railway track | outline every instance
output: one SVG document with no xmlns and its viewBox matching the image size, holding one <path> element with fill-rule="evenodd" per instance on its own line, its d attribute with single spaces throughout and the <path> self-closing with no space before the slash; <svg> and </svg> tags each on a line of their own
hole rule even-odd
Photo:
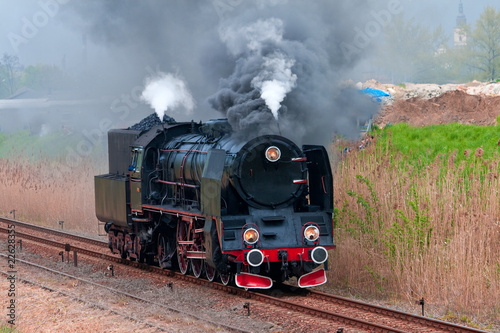
<svg viewBox="0 0 500 333">
<path fill-rule="evenodd" d="M 344 325 L 371 332 L 485 332 L 477 329 L 398 311 L 311 290 L 306 293 L 306 297 L 275 297 L 262 292 L 247 291 L 243 289 L 217 283 L 172 271 L 160 269 L 161 268 L 127 260 L 100 252 L 92 251 L 84 248 L 71 246 L 71 250 L 81 254 L 140 269 L 167 276 L 216 289 L 245 298 L 316 317 L 334 322 L 339 326 Z M 22 232 L 16 231 L 16 238 L 29 240 L 60 249 L 67 249 L 67 244 L 35 236 Z M 0 227 L 0 232 L 7 233 L 7 229 Z"/>
<path fill-rule="evenodd" d="M 308 290 L 308 295 L 317 302 L 317 305 L 323 305 L 330 308 L 347 307 L 354 310 L 358 316 L 368 316 L 379 321 L 389 321 L 393 323 L 397 322 L 406 324 L 404 332 L 413 331 L 421 332 L 430 329 L 434 332 L 440 331 L 445 332 L 484 332 L 484 331 L 447 322 L 387 308 L 358 301 L 313 290 Z"/>
<path fill-rule="evenodd" d="M 24 260 L 16 259 L 16 262 L 68 278 L 82 282 L 86 284 L 106 290 L 118 295 L 126 297 L 140 302 L 146 305 L 159 307 L 200 321 L 212 324 L 217 327 L 226 329 L 231 332 L 250 333 L 250 331 L 216 322 L 202 318 L 191 313 L 186 312 L 165 304 L 154 301 L 114 288 L 66 273 Z M 79 297 L 56 288 L 25 279 L 19 279 L 23 282 L 31 284 L 53 292 L 56 292 L 84 303 L 87 303 L 94 307 L 109 311 L 130 320 L 134 321 L 168 332 L 169 329 L 135 316 L 131 316 L 106 306 L 100 305 L 88 299 Z M 8 276 L 9 274 L 0 270 L 0 274 Z M 0 254 L 3 258 L 8 256 Z"/>
<path fill-rule="evenodd" d="M 93 307 L 102 310 L 109 311 L 109 312 L 120 316 L 126 319 L 143 324 L 150 327 L 156 328 L 162 331 L 168 332 L 168 329 L 162 327 L 143 320 L 136 317 L 130 316 L 121 312 L 119 312 L 108 307 L 103 306 L 82 298 L 65 292 L 60 290 L 37 282 L 22 278 L 16 278 L 20 281 L 43 289 L 48 291 L 57 293 L 61 295 L 83 303 L 88 304 Z M 9 276 L 9 273 L 0 270 L 0 274 L 5 276 Z"/>
<path fill-rule="evenodd" d="M 108 242 L 103 240 L 99 240 L 92 238 L 81 236 L 76 235 L 62 230 L 58 230 L 50 228 L 23 222 L 16 220 L 3 217 L 0 217 L 0 223 L 15 225 L 16 227 L 20 227 L 48 234 L 73 240 L 84 243 L 103 247 L 108 248 Z"/>
</svg>

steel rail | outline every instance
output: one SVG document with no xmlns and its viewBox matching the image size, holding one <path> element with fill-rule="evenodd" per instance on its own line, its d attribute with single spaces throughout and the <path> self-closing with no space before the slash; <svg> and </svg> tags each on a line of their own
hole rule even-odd
<svg viewBox="0 0 500 333">
<path fill-rule="evenodd" d="M 210 287 L 236 295 L 281 307 L 323 318 L 338 321 L 339 323 L 351 325 L 355 327 L 372 330 L 374 332 L 392 332 L 405 333 L 405 331 L 395 330 L 392 328 L 337 314 L 313 308 L 284 301 L 277 298 L 265 295 L 255 292 L 246 291 L 242 289 L 211 282 L 207 280 L 195 278 L 194 276 L 186 275 L 176 272 L 161 269 L 161 268 L 147 265 L 119 258 L 77 247 L 71 247 L 72 250 L 85 255 L 102 259 L 109 260 L 113 262 L 148 270 L 163 275 L 172 276 L 193 283 Z M 16 238 L 22 238 L 61 249 L 65 249 L 66 245 L 61 243 L 16 231 Z M 0 231 L 4 233 L 8 233 L 8 229 L 0 227 Z"/>
<path fill-rule="evenodd" d="M 408 332 L 406 331 L 370 322 L 360 319 L 291 302 L 257 292 L 246 290 L 199 278 L 189 275 L 184 275 L 178 272 L 162 269 L 159 267 L 148 265 L 81 248 L 72 246 L 71 249 L 85 255 L 102 259 L 152 272 L 156 274 L 169 276 L 196 284 L 206 286 L 248 299 L 253 299 L 257 301 L 293 310 L 299 312 L 349 325 L 357 328 L 369 330 L 373 332 Z M 344 302 L 344 305 L 355 308 L 364 307 L 369 312 L 383 315 L 412 323 L 416 323 L 427 326 L 430 328 L 438 328 L 444 331 L 455 332 L 486 332 L 480 330 L 446 322 L 380 307 L 357 301 L 350 300 L 346 298 L 337 298 L 338 302 Z M 41 238 L 16 231 L 16 237 L 23 238 L 58 248 L 64 249 L 66 245 L 58 242 Z M 309 293 L 314 297 L 326 299 L 333 301 L 336 296 L 309 290 Z M 1 232 L 7 233 L 8 230 L 0 227 Z"/>
<path fill-rule="evenodd" d="M 109 245 L 108 241 L 99 240 L 83 236 L 79 236 L 66 231 L 53 229 L 51 228 L 36 225 L 16 220 L 3 217 L 0 217 L 0 222 L 1 222 L 34 230 L 51 234 L 57 236 L 63 237 L 78 241 L 83 242 L 94 245 L 105 247 L 107 248 Z"/>
<path fill-rule="evenodd" d="M 467 333 L 471 332 L 480 333 L 484 333 L 485 331 L 439 320 L 404 312 L 362 302 L 355 300 L 353 300 L 343 297 L 312 290 L 308 290 L 308 293 L 311 297 L 336 304 L 350 307 L 398 319 L 403 319 L 406 321 L 427 326 L 433 328 L 445 331 L 461 333 Z"/>
<path fill-rule="evenodd" d="M 220 328 L 224 328 L 234 332 L 249 333 L 250 331 L 217 322 L 207 319 L 199 317 L 191 313 L 183 311 L 168 305 L 152 301 L 123 291 L 82 278 L 47 267 L 21 259 L 16 258 L 16 263 L 18 262 L 56 274 L 80 281 L 97 287 L 102 288 L 117 294 L 123 295 L 141 302 L 161 307 L 173 312 L 189 316 L 197 320 L 212 324 Z M 168 332 L 169 330 L 134 317 L 128 317 L 128 318 L 160 329 Z M 75 297 L 77 299 L 94 305 L 94 303 Z M 123 316 L 128 316 L 116 312 L 111 309 L 106 309 L 113 312 L 115 312 Z M 9 257 L 3 254 L 0 254 L 3 257 Z M 1 270 L 0 273 L 4 273 Z"/>
<path fill-rule="evenodd" d="M 82 298 L 48 286 L 23 278 L 16 277 L 16 280 L 33 285 L 40 288 L 47 290 L 51 292 L 55 292 L 59 294 L 77 301 L 88 304 L 93 307 L 110 312 L 123 317 L 126 319 L 133 321 L 168 332 L 169 330 L 160 326 L 156 325 L 140 319 L 136 317 L 130 316 L 121 312 L 114 310 L 110 308 L 90 301 Z M 0 269 L 0 274 L 7 276 L 11 275 L 10 274 L 1 270 Z"/>
</svg>

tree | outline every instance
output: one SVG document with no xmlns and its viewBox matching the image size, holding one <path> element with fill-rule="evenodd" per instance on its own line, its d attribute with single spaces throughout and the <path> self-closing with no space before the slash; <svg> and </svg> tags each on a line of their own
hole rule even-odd
<svg viewBox="0 0 500 333">
<path fill-rule="evenodd" d="M 34 65 L 36 66 L 31 65 L 25 68 L 21 81 L 21 85 L 25 87 L 37 90 L 44 90 L 49 93 L 51 93 L 53 89 L 60 88 L 64 84 L 65 80 L 63 74 L 58 67 L 49 65 L 41 64 Z"/>
<path fill-rule="evenodd" d="M 6 69 L 2 66 L 0 64 L 0 98 L 4 98 L 8 96 L 9 96 L 9 88 L 7 82 L 7 73 Z"/>
<path fill-rule="evenodd" d="M 17 56 L 5 53 L 2 58 L 0 62 L 0 67 L 2 67 L 2 72 L 3 76 L 1 80 L 7 86 L 9 95 L 13 95 L 17 87 L 17 82 L 18 74 L 22 67 Z"/>
<path fill-rule="evenodd" d="M 496 12 L 494 7 L 488 6 L 480 16 L 473 31 L 467 41 L 467 51 L 469 55 L 469 66 L 477 70 L 483 74 L 479 78 L 493 81 L 497 79 L 500 63 L 500 11 Z"/>
<path fill-rule="evenodd" d="M 409 81 L 413 82 L 436 81 L 440 79 L 442 69 L 442 56 L 445 52 L 446 45 L 449 38 L 444 32 L 441 26 L 438 27 L 433 31 L 416 23 L 413 17 L 407 20 L 403 14 L 393 17 L 391 24 L 384 30 L 384 37 L 380 45 L 378 57 L 380 66 L 390 73 L 391 81 Z"/>
</svg>

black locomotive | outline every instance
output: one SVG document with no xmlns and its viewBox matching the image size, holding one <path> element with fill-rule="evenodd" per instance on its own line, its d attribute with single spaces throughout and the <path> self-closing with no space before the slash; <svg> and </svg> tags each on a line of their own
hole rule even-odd
<svg viewBox="0 0 500 333">
<path fill-rule="evenodd" d="M 247 288 L 270 288 L 274 281 L 281 282 L 295 275 L 301 287 L 315 286 L 326 282 L 328 250 L 334 248 L 332 217 L 333 205 L 333 182 L 328 156 L 323 146 L 306 145 L 301 148 L 285 137 L 274 135 L 265 135 L 246 140 L 235 139 L 227 120 L 215 120 L 205 123 L 164 123 L 147 130 L 117 129 L 108 131 L 109 174 L 95 176 L 96 214 L 99 220 L 106 223 L 105 229 L 109 236 L 109 247 L 113 253 L 120 253 L 122 257 L 158 265 L 164 268 L 177 268 L 184 274 L 190 272 L 198 278 L 203 274 L 212 282 L 218 274 L 223 283 L 227 284 L 233 276 L 237 286 Z M 314 269 L 323 264 L 324 268 Z"/>
</svg>

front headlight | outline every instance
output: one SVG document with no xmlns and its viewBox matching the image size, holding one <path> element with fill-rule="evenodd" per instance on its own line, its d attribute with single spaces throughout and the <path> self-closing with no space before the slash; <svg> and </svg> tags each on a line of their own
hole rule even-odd
<svg viewBox="0 0 500 333">
<path fill-rule="evenodd" d="M 253 228 L 246 229 L 243 235 L 244 241 L 248 244 L 254 244 L 258 241 L 259 237 L 259 234 L 257 230 Z"/>
<path fill-rule="evenodd" d="M 271 146 L 267 148 L 265 153 L 267 160 L 269 160 L 271 162 L 275 162 L 279 160 L 281 156 L 281 152 L 279 148 L 275 146 Z"/>
<path fill-rule="evenodd" d="M 311 226 L 307 226 L 304 231 L 304 236 L 307 240 L 312 241 L 316 241 L 319 237 L 319 230 L 316 226 L 310 225 Z"/>
</svg>

